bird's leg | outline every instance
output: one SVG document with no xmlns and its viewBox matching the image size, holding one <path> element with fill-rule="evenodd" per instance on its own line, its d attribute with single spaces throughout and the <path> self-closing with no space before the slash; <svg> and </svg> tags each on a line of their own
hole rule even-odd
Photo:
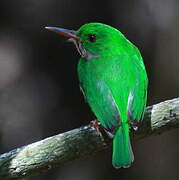
<svg viewBox="0 0 179 180">
<path fill-rule="evenodd" d="M 100 129 L 99 124 L 100 124 L 98 120 L 96 119 L 91 121 L 90 122 L 90 126 L 94 128 L 97 132 L 98 135 L 101 136 L 102 136 L 102 135 L 99 129 Z"/>
</svg>

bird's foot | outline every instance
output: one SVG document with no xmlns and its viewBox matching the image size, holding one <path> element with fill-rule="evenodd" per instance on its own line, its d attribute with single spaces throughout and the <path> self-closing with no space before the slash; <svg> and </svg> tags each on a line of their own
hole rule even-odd
<svg viewBox="0 0 179 180">
<path fill-rule="evenodd" d="M 90 126 L 94 128 L 99 136 L 103 136 L 102 135 L 100 131 L 99 122 L 96 118 L 95 120 L 90 121 Z"/>
</svg>

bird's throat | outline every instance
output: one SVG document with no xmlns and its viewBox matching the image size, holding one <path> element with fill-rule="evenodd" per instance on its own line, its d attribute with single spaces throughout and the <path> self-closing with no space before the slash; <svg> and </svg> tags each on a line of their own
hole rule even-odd
<svg viewBox="0 0 179 180">
<path fill-rule="evenodd" d="M 94 58 L 100 57 L 98 56 L 100 55 L 96 55 L 92 54 L 89 50 L 88 52 L 85 48 L 83 48 L 81 43 L 80 40 L 70 39 L 70 41 L 72 41 L 74 43 L 77 50 L 83 59 L 87 60 L 88 61 Z"/>
<path fill-rule="evenodd" d="M 74 43 L 77 50 L 81 56 L 82 58 L 86 57 L 87 52 L 86 51 L 82 46 L 80 40 L 73 40 L 73 44 Z"/>
</svg>

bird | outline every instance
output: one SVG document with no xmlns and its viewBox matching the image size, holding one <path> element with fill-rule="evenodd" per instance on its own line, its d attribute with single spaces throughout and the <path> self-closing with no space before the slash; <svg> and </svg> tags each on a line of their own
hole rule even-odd
<svg viewBox="0 0 179 180">
<path fill-rule="evenodd" d="M 130 133 L 131 129 L 137 130 L 140 123 L 143 119 L 147 98 L 148 78 L 142 56 L 138 48 L 131 42 L 117 29 L 109 25 L 97 22 L 92 22 L 82 25 L 77 31 L 65 29 L 58 27 L 46 27 L 46 29 L 67 37 L 70 41 L 74 43 L 81 57 L 79 59 L 77 69 L 80 87 L 88 104 L 95 115 L 100 124 L 111 138 L 113 142 L 112 165 L 116 168 L 126 168 L 130 167 L 134 160 L 134 156 L 131 145 L 130 138 Z"/>
</svg>

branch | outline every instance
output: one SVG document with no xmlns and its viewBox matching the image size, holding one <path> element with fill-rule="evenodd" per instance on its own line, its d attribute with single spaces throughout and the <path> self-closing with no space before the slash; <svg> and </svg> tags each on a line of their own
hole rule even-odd
<svg viewBox="0 0 179 180">
<path fill-rule="evenodd" d="M 88 125 L 54 136 L 45 139 L 13 150 L 7 153 L 0 155 L 0 180 L 13 179 L 17 179 L 28 176 L 33 175 L 39 174 L 52 168 L 58 165 L 62 165 L 66 162 L 85 157 L 89 156 L 97 152 L 102 151 L 110 146 L 111 141 L 104 132 L 102 132 L 103 136 L 99 136 L 94 129 Z M 131 132 L 132 139 L 140 139 L 150 135 L 157 134 L 163 132 L 172 128 L 179 128 L 179 98 L 169 100 L 146 108 L 144 119 L 141 123 L 138 132 Z"/>
</svg>

